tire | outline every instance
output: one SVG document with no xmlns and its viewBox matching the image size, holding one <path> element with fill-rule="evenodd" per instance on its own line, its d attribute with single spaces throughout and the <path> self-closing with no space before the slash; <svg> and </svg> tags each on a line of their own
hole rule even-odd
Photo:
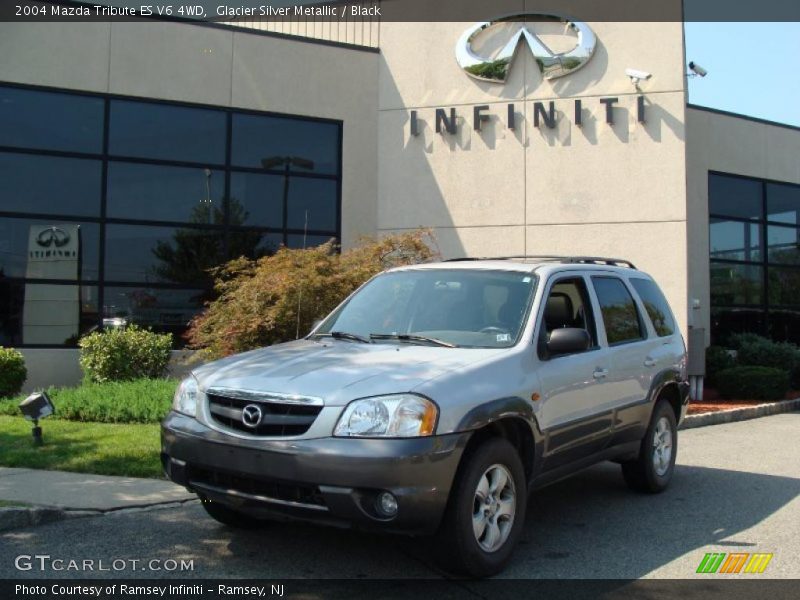
<svg viewBox="0 0 800 600">
<path fill-rule="evenodd" d="M 667 401 L 662 399 L 656 403 L 647 431 L 641 445 L 638 457 L 634 460 L 622 463 L 622 473 L 627 484 L 632 490 L 648 493 L 658 493 L 666 489 L 672 477 L 678 448 L 678 441 L 676 419 L 673 409 Z"/>
<path fill-rule="evenodd" d="M 265 521 L 235 510 L 223 504 L 218 503 L 203 497 L 200 497 L 202 505 L 207 514 L 220 523 L 233 528 L 242 529 L 251 529 L 260 527 L 264 525 Z"/>
<path fill-rule="evenodd" d="M 516 449 L 506 439 L 494 438 L 483 443 L 467 456 L 459 469 L 438 536 L 440 559 L 445 569 L 454 573 L 474 577 L 486 577 L 500 572 L 508 562 L 523 528 L 526 513 L 527 491 L 523 465 Z"/>
</svg>

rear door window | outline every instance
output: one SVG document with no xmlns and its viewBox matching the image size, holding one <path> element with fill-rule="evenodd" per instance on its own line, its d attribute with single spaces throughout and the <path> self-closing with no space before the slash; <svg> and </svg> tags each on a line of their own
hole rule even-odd
<svg viewBox="0 0 800 600">
<path fill-rule="evenodd" d="M 591 278 L 599 303 L 609 345 L 621 344 L 640 340 L 646 337 L 643 325 L 633 297 L 626 286 L 619 278 L 604 276 L 595 276 Z"/>
<path fill-rule="evenodd" d="M 656 284 L 650 280 L 638 278 L 631 278 L 630 282 L 638 294 L 653 325 L 657 335 L 661 337 L 672 335 L 675 331 L 675 326 L 674 319 L 668 304 L 663 294 Z"/>
</svg>

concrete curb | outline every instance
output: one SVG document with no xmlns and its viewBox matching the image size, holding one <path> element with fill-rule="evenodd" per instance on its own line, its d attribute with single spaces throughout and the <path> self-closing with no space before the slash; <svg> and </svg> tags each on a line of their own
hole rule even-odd
<svg viewBox="0 0 800 600">
<path fill-rule="evenodd" d="M 68 519 L 132 512 L 142 512 L 152 510 L 178 507 L 195 502 L 199 502 L 198 498 L 179 501 L 172 501 L 105 509 L 76 509 L 42 506 L 16 506 L 0 508 L 0 532 L 36 526 Z"/>
<path fill-rule="evenodd" d="M 688 429 L 713 425 L 747 420 L 777 414 L 800 410 L 800 398 L 787 400 L 725 410 L 687 416 L 679 429 Z"/>
</svg>

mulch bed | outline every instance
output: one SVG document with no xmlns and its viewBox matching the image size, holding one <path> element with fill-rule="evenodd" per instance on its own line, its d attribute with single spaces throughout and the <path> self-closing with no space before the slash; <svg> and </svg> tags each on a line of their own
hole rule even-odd
<svg viewBox="0 0 800 600">
<path fill-rule="evenodd" d="M 748 399 L 734 399 L 728 400 L 720 398 L 718 393 L 713 388 L 705 388 L 703 394 L 703 401 L 699 402 L 695 401 L 691 401 L 688 408 L 688 415 L 700 414 L 753 406 L 769 403 L 769 401 Z M 800 398 L 800 390 L 791 390 L 787 395 L 786 400 L 790 400 Z"/>
</svg>

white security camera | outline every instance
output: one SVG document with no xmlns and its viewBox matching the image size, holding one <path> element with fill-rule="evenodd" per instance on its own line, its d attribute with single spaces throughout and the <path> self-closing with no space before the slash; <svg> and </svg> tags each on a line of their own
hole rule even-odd
<svg viewBox="0 0 800 600">
<path fill-rule="evenodd" d="M 689 68 L 695 76 L 705 77 L 708 73 L 708 71 L 696 63 L 692 61 L 687 64 Z"/>
<path fill-rule="evenodd" d="M 635 69 L 629 68 L 625 70 L 626 75 L 630 78 L 633 84 L 636 85 L 641 81 L 649 80 L 652 76 L 651 73 Z"/>
</svg>

